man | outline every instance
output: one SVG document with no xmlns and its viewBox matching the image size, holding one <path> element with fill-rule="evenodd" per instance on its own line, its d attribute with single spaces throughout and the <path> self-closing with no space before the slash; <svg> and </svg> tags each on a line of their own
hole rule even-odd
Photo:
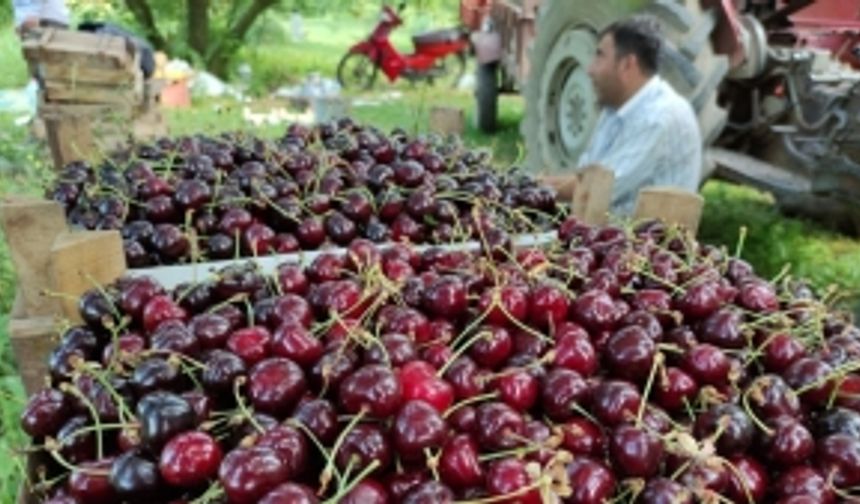
<svg viewBox="0 0 860 504">
<path fill-rule="evenodd" d="M 662 43 L 659 26 L 655 20 L 647 17 L 638 17 L 610 25 L 602 34 L 594 59 L 588 68 L 602 111 L 589 145 L 579 160 L 580 167 L 592 164 L 601 164 L 616 174 L 611 208 L 615 214 L 627 215 L 632 214 L 639 190 L 648 186 L 670 186 L 697 192 L 702 164 L 701 137 L 696 116 L 689 103 L 658 75 L 658 62 Z"/>
<path fill-rule="evenodd" d="M 30 30 L 40 27 L 68 27 L 70 18 L 69 12 L 64 0 L 13 0 L 14 17 L 16 30 L 20 36 Z"/>
</svg>

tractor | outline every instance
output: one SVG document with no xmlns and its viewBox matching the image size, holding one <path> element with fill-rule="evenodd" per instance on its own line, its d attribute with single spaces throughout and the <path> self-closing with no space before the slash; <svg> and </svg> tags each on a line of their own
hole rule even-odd
<svg viewBox="0 0 860 504">
<path fill-rule="evenodd" d="M 489 132 L 495 128 L 498 95 L 502 92 L 521 92 L 525 98 L 525 116 L 521 126 L 526 148 L 525 166 L 530 169 L 547 173 L 571 172 L 588 142 L 600 111 L 586 69 L 598 42 L 599 33 L 612 22 L 642 13 L 652 14 L 660 23 L 667 41 L 660 61 L 661 75 L 689 100 L 697 114 L 706 150 L 701 182 L 714 177 L 751 185 L 770 192 L 783 212 L 818 219 L 834 227 L 860 234 L 860 55 L 860 0 L 600 0 L 461 0 L 460 19 L 470 29 L 477 62 L 476 89 L 477 127 Z"/>
</svg>

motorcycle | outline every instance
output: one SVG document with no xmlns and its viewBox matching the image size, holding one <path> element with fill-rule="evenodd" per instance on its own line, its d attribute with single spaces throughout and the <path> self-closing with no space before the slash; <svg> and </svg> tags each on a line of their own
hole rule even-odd
<svg viewBox="0 0 860 504">
<path fill-rule="evenodd" d="M 375 84 L 380 68 L 391 83 L 402 77 L 412 82 L 425 81 L 431 84 L 438 80 L 446 80 L 452 87 L 457 84 L 465 71 L 467 53 L 469 49 L 468 34 L 459 28 L 442 29 L 413 36 L 412 41 L 415 49 L 412 54 L 402 54 L 390 43 L 390 33 L 404 23 L 400 16 L 406 4 L 400 4 L 396 11 L 388 5 L 383 5 L 379 21 L 368 37 L 352 46 L 342 58 L 337 69 L 337 77 L 340 84 L 344 89 L 369 89 Z"/>
</svg>

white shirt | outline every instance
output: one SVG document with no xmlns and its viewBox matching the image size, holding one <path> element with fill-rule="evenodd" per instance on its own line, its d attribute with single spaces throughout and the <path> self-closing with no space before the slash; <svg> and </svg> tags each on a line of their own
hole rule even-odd
<svg viewBox="0 0 860 504">
<path fill-rule="evenodd" d="M 611 207 L 614 213 L 622 215 L 632 214 L 639 189 L 650 186 L 672 186 L 696 192 L 700 181 L 702 162 L 702 142 L 697 119 L 689 102 L 659 76 L 654 76 L 632 97 L 619 109 L 604 108 L 588 147 L 579 160 L 579 167 L 599 163 L 614 172 L 615 178 Z"/>
<path fill-rule="evenodd" d="M 34 18 L 43 19 L 65 24 L 69 24 L 70 20 L 69 10 L 66 5 L 64 0 L 13 0 L 15 26 L 18 27 L 28 18 Z"/>
</svg>

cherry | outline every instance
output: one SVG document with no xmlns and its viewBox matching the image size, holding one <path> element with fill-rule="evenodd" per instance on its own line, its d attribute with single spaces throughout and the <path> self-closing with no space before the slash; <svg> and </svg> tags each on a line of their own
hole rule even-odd
<svg viewBox="0 0 860 504">
<path fill-rule="evenodd" d="M 727 496 L 735 502 L 762 502 L 765 498 L 768 487 L 768 474 L 766 469 L 752 457 L 745 456 L 733 458 L 729 462 L 734 470 L 729 471 L 729 481 L 728 488 L 726 492 Z"/>
<path fill-rule="evenodd" d="M 685 408 L 685 405 L 692 405 L 699 390 L 698 385 L 692 377 L 681 369 L 673 367 L 667 367 L 658 377 L 654 391 L 654 400 L 663 408 L 670 412 L 678 412 Z"/>
<path fill-rule="evenodd" d="M 845 434 L 860 439 L 860 413 L 847 409 L 837 407 L 828 411 L 817 418 L 814 425 L 815 431 L 817 437 L 826 437 L 833 434 Z"/>
<path fill-rule="evenodd" d="M 276 450 L 268 447 L 255 446 L 246 448 L 242 447 L 234 449 L 225 456 L 219 468 L 218 473 L 219 480 L 229 501 L 236 504 L 255 504 L 268 493 L 287 480 L 289 475 L 288 467 Z"/>
<path fill-rule="evenodd" d="M 199 349 L 199 345 L 194 335 L 185 323 L 179 320 L 171 319 L 161 323 L 150 337 L 150 348 L 154 350 L 159 350 L 167 352 L 173 352 L 191 356 L 197 355 Z"/>
<path fill-rule="evenodd" d="M 719 433 L 715 443 L 719 453 L 726 456 L 736 455 L 745 452 L 752 442 L 755 434 L 755 427 L 752 421 L 742 408 L 732 404 L 719 404 L 699 415 L 695 425 L 695 434 L 697 438 L 702 439 Z"/>
<path fill-rule="evenodd" d="M 571 314 L 574 320 L 590 331 L 598 332 L 612 329 L 620 317 L 615 302 L 608 293 L 598 290 L 591 290 L 583 293 L 574 301 L 571 310 Z"/>
<path fill-rule="evenodd" d="M 188 488 L 193 488 L 203 484 L 216 475 L 222 459 L 222 450 L 216 441 L 207 433 L 196 431 L 178 434 L 166 443 L 161 453 L 158 466 L 161 474 L 165 481 L 174 486 Z"/>
<path fill-rule="evenodd" d="M 280 264 L 277 269 L 277 280 L 281 292 L 285 294 L 290 294 L 303 295 L 307 292 L 308 286 L 308 280 L 304 273 L 303 269 L 299 266 L 294 264 Z"/>
<path fill-rule="evenodd" d="M 836 395 L 836 402 L 839 406 L 860 412 L 860 375 L 856 374 L 849 374 L 840 381 Z"/>
<path fill-rule="evenodd" d="M 162 323 L 168 320 L 175 320 L 184 321 L 187 317 L 186 311 L 177 305 L 172 299 L 165 295 L 157 295 L 150 298 L 143 308 L 142 316 L 142 320 L 144 328 L 147 333 L 152 333 Z"/>
<path fill-rule="evenodd" d="M 796 361 L 784 371 L 783 377 L 788 385 L 796 391 L 804 388 L 808 389 L 799 394 L 801 401 L 812 406 L 820 406 L 826 404 L 832 393 L 834 385 L 831 366 L 820 360 L 809 357 L 805 357 Z"/>
<path fill-rule="evenodd" d="M 629 382 L 613 380 L 607 380 L 597 384 L 591 392 L 591 411 L 598 420 L 610 426 L 615 426 L 635 418 L 638 413 L 642 399 L 637 389 Z"/>
<path fill-rule="evenodd" d="M 461 489 L 482 485 L 484 475 L 479 458 L 478 445 L 471 436 L 464 434 L 459 434 L 450 438 L 445 444 L 442 450 L 439 461 L 439 473 L 443 482 L 455 488 Z"/>
<path fill-rule="evenodd" d="M 275 357 L 262 360 L 251 368 L 248 378 L 248 396 L 251 402 L 257 410 L 282 418 L 287 415 L 305 392 L 307 387 L 303 370 L 293 361 L 285 358 Z"/>
<path fill-rule="evenodd" d="M 364 362 L 367 364 L 377 363 L 378 364 L 386 364 L 398 368 L 418 358 L 418 354 L 412 339 L 405 335 L 397 333 L 389 333 L 380 337 L 378 342 L 364 351 Z"/>
<path fill-rule="evenodd" d="M 225 346 L 232 329 L 230 321 L 226 318 L 220 315 L 213 313 L 203 313 L 192 318 L 189 324 L 189 329 L 195 337 L 202 348 L 207 349 L 221 348 Z"/>
<path fill-rule="evenodd" d="M 571 369 L 583 376 L 590 376 L 597 370 L 598 362 L 595 350 L 586 331 L 577 324 L 567 322 L 559 325 L 555 335 L 555 358 L 553 362 L 555 366 Z"/>
<path fill-rule="evenodd" d="M 637 502 L 643 504 L 693 504 L 693 496 L 690 490 L 682 485 L 672 480 L 664 478 L 653 478 L 648 481 Z"/>
<path fill-rule="evenodd" d="M 790 467 L 809 459 L 815 451 L 815 442 L 812 435 L 802 423 L 795 418 L 787 416 L 781 416 L 774 419 L 768 426 L 773 430 L 764 439 L 765 455 L 772 464 Z"/>
<path fill-rule="evenodd" d="M 742 330 L 742 315 L 736 310 L 724 308 L 713 313 L 704 320 L 699 333 L 699 337 L 702 342 L 709 343 L 722 348 L 740 349 L 747 345 L 747 341 Z"/>
<path fill-rule="evenodd" d="M 598 504 L 610 501 L 615 489 L 616 479 L 612 472 L 605 466 L 596 460 L 586 457 L 580 457 L 567 464 L 566 471 L 569 479 L 569 483 L 573 493 L 567 498 L 567 502 L 575 504 Z"/>
<path fill-rule="evenodd" d="M 329 389 L 336 390 L 339 385 L 355 368 L 358 361 L 358 357 L 353 351 L 349 350 L 334 349 L 324 354 L 311 369 L 309 373 L 313 386 L 318 389 Z"/>
<path fill-rule="evenodd" d="M 414 400 L 405 403 L 396 416 L 393 431 L 394 445 L 400 457 L 406 462 L 423 460 L 426 449 L 437 448 L 441 447 L 445 439 L 447 432 L 445 421 L 437 410 L 426 402 L 418 400 Z"/>
<path fill-rule="evenodd" d="M 56 438 L 60 445 L 60 449 L 63 456 L 71 463 L 76 464 L 81 462 L 93 460 L 96 456 L 96 451 L 95 434 L 91 432 L 85 433 L 78 432 L 83 428 L 89 427 L 90 423 L 88 417 L 81 415 L 77 415 L 70 418 L 64 424 L 57 433 Z"/>
<path fill-rule="evenodd" d="M 608 366 L 616 377 L 633 381 L 644 381 L 650 375 L 657 349 L 654 341 L 641 326 L 628 326 L 613 334 L 607 343 L 605 355 Z"/>
<path fill-rule="evenodd" d="M 513 341 L 508 331 L 502 327 L 498 326 L 483 326 L 478 329 L 479 338 L 469 347 L 469 354 L 477 364 L 483 367 L 491 369 L 496 369 L 503 365 L 510 355 L 513 349 Z"/>
<path fill-rule="evenodd" d="M 524 427 L 524 420 L 522 416 L 505 403 L 497 402 L 486 402 L 476 408 L 477 434 L 477 440 L 482 447 L 488 450 L 500 450 L 513 448 L 521 444 L 521 437 Z"/>
<path fill-rule="evenodd" d="M 361 468 L 365 467 L 374 461 L 378 461 L 379 465 L 372 474 L 382 474 L 387 470 L 392 460 L 392 456 L 390 442 L 381 428 L 370 424 L 358 424 L 345 435 L 340 448 L 335 455 L 337 465 L 342 469 L 348 467 L 351 461 L 354 468 Z"/>
<path fill-rule="evenodd" d="M 614 467 L 625 477 L 639 477 L 646 478 L 651 477 L 659 472 L 664 453 L 661 441 L 657 436 L 643 429 L 628 425 L 623 425 L 616 428 L 611 435 L 609 448 Z"/>
<path fill-rule="evenodd" d="M 470 357 L 458 357 L 448 368 L 445 374 L 445 380 L 453 386 L 457 399 L 463 400 L 481 394 L 484 390 L 485 384 L 480 369 Z"/>
<path fill-rule="evenodd" d="M 774 489 L 776 498 L 788 498 L 798 496 L 808 496 L 814 498 L 816 503 L 825 504 L 832 504 L 836 502 L 835 496 L 830 482 L 817 470 L 808 466 L 802 465 L 798 465 L 788 470 L 780 477 L 772 488 Z"/>
<path fill-rule="evenodd" d="M 709 281 L 703 281 L 695 284 L 686 289 L 683 295 L 676 300 L 676 308 L 683 313 L 686 318 L 693 319 L 704 319 L 719 309 L 723 302 L 720 295 L 719 285 L 715 282 Z"/>
<path fill-rule="evenodd" d="M 264 326 L 253 326 L 234 331 L 228 338 L 226 345 L 227 349 L 237 355 L 249 366 L 255 365 L 271 354 L 270 349 L 272 337 L 271 333 Z"/>
<path fill-rule="evenodd" d="M 404 504 L 453 504 L 455 496 L 451 489 L 439 482 L 430 480 L 422 483 L 407 494 L 403 501 Z"/>
<path fill-rule="evenodd" d="M 206 390 L 214 395 L 219 399 L 221 395 L 232 396 L 233 385 L 236 378 L 246 373 L 246 366 L 243 360 L 233 353 L 225 350 L 220 350 L 216 349 L 209 352 L 205 362 L 205 367 L 201 375 L 201 383 Z"/>
<path fill-rule="evenodd" d="M 375 480 L 371 479 L 365 479 L 357 484 L 347 495 L 342 498 L 339 502 L 345 504 L 387 504 L 389 501 L 386 489 L 382 484 Z"/>
<path fill-rule="evenodd" d="M 218 225 L 218 229 L 223 233 L 231 237 L 241 232 L 253 223 L 253 216 L 247 210 L 240 208 L 232 208 L 224 212 Z"/>
<path fill-rule="evenodd" d="M 506 502 L 521 504 L 540 504 L 542 500 L 538 488 L 526 491 L 522 490 L 531 484 L 524 462 L 516 459 L 508 458 L 491 464 L 486 474 L 486 490 L 493 496 L 512 496 Z"/>
<path fill-rule="evenodd" d="M 180 385 L 182 376 L 178 364 L 159 357 L 152 357 L 144 360 L 137 364 L 132 374 L 130 381 L 132 387 L 139 396 L 155 390 L 175 390 Z"/>
<path fill-rule="evenodd" d="M 335 440 L 339 432 L 336 412 L 331 403 L 323 399 L 309 399 L 299 403 L 294 412 L 294 420 L 302 424 L 310 430 L 318 440 L 327 445 L 331 445 Z"/>
<path fill-rule="evenodd" d="M 466 289 L 462 282 L 458 277 L 450 276 L 444 276 L 429 285 L 424 294 L 423 301 L 423 306 L 432 314 L 436 316 L 449 318 L 456 317 L 464 313 L 467 307 Z"/>
<path fill-rule="evenodd" d="M 340 280 L 346 270 L 346 259 L 340 255 L 330 254 L 321 254 L 315 258 L 307 270 L 308 275 L 311 280 L 317 283 L 321 283 L 331 281 Z"/>
<path fill-rule="evenodd" d="M 852 487 L 860 483 L 860 440 L 850 435 L 844 434 L 833 434 L 818 441 L 816 451 L 816 462 L 821 471 L 830 478 L 837 487 Z"/>
<path fill-rule="evenodd" d="M 136 415 L 140 425 L 140 434 L 141 444 L 153 453 L 158 453 L 164 444 L 177 434 L 193 428 L 195 420 L 194 411 L 186 400 L 175 394 L 163 391 L 156 391 L 143 396 L 136 405 Z"/>
<path fill-rule="evenodd" d="M 324 348 L 321 342 L 316 338 L 302 325 L 292 321 L 281 324 L 275 331 L 270 346 L 271 350 L 274 355 L 291 359 L 301 366 L 306 369 L 312 366 L 320 359 L 324 352 Z"/>
<path fill-rule="evenodd" d="M 606 446 L 606 438 L 601 428 L 596 424 L 585 418 L 578 417 L 570 420 L 559 426 L 563 435 L 562 442 L 562 446 L 573 454 L 596 457 L 603 457 Z"/>
<path fill-rule="evenodd" d="M 699 343 L 688 349 L 685 353 L 680 367 L 687 372 L 698 382 L 702 384 L 720 386 L 727 382 L 730 369 L 730 363 L 725 353 L 715 346 L 705 343 Z"/>
<path fill-rule="evenodd" d="M 741 306 L 749 310 L 756 312 L 769 312 L 776 311 L 779 307 L 779 301 L 773 286 L 763 280 L 751 279 L 746 281 L 740 286 L 738 296 L 738 301 Z"/>
<path fill-rule="evenodd" d="M 55 389 L 46 388 L 39 391 L 30 398 L 20 418 L 21 428 L 30 436 L 36 439 L 54 435 L 67 419 L 71 411 L 71 403 L 63 392 Z"/>
<path fill-rule="evenodd" d="M 152 502 L 163 497 L 164 489 L 162 480 L 157 463 L 135 451 L 129 451 L 117 457 L 114 461 L 110 470 L 109 481 L 117 495 L 123 502 L 140 503 Z"/>
<path fill-rule="evenodd" d="M 146 218 L 151 222 L 156 224 L 170 222 L 176 220 L 177 216 L 177 210 L 173 200 L 169 196 L 163 195 L 157 195 L 146 200 L 144 204 L 144 210 Z"/>
<path fill-rule="evenodd" d="M 110 482 L 109 475 L 113 462 L 113 458 L 107 458 L 96 461 L 83 463 L 75 470 L 71 472 L 67 483 L 70 496 L 83 504 L 109 504 L 117 501 L 116 491 Z"/>
<path fill-rule="evenodd" d="M 137 321 L 141 321 L 144 307 L 151 298 L 157 295 L 165 295 L 164 289 L 152 277 L 139 277 L 128 283 L 121 291 L 117 303 L 119 308 L 126 314 L 130 316 Z"/>
<path fill-rule="evenodd" d="M 537 378 L 526 370 L 513 368 L 512 370 L 504 370 L 502 375 L 495 380 L 493 386 L 499 393 L 499 399 L 507 404 L 514 409 L 521 412 L 525 412 L 531 409 L 537 402 L 539 395 L 539 383 Z"/>
<path fill-rule="evenodd" d="M 369 414 L 378 418 L 384 418 L 393 415 L 401 405 L 402 389 L 399 381 L 393 371 L 384 365 L 372 364 L 359 368 L 340 383 L 339 392 L 339 403 L 346 412 L 354 414 L 366 408 Z"/>
<path fill-rule="evenodd" d="M 426 470 L 417 469 L 415 470 L 406 470 L 402 472 L 397 472 L 387 477 L 385 483 L 389 494 L 395 502 L 401 502 L 406 496 L 420 485 L 428 480 L 428 475 Z"/>
<path fill-rule="evenodd" d="M 507 325 L 514 321 L 523 322 L 527 319 L 529 312 L 529 297 L 526 289 L 515 286 L 505 285 L 493 289 L 485 290 L 481 295 L 478 306 L 479 312 L 486 313 L 485 318 L 488 323 L 496 325 Z"/>
<path fill-rule="evenodd" d="M 308 459 L 308 445 L 304 435 L 295 428 L 286 424 L 278 425 L 265 431 L 259 438 L 257 442 L 257 446 L 271 447 L 281 455 L 288 468 L 288 472 L 292 480 L 303 473 Z"/>
<path fill-rule="evenodd" d="M 296 230 L 295 235 L 302 247 L 307 250 L 317 249 L 324 242 L 326 237 L 324 225 L 318 217 L 311 216 L 306 218 L 301 222 Z"/>
<path fill-rule="evenodd" d="M 287 482 L 279 485 L 265 495 L 259 502 L 259 504 L 318 504 L 319 501 L 313 490 L 306 486 L 298 483 Z"/>
<path fill-rule="evenodd" d="M 152 245 L 155 250 L 163 261 L 169 262 L 173 262 L 187 255 L 190 248 L 190 243 L 189 239 L 178 226 L 171 224 L 157 224 L 152 237 Z"/>
<path fill-rule="evenodd" d="M 573 407 L 581 402 L 586 396 L 588 389 L 586 382 L 576 371 L 562 368 L 557 368 L 550 371 L 543 380 L 541 395 L 541 404 L 547 416 L 557 421 L 562 421 L 572 418 L 575 412 Z"/>
<path fill-rule="evenodd" d="M 684 470 L 679 479 L 682 484 L 693 490 L 694 494 L 699 495 L 706 495 L 716 493 L 721 494 L 726 492 L 730 483 L 730 474 L 731 470 L 727 465 L 727 461 L 714 457 L 709 457 L 699 460 L 695 460 Z"/>
<path fill-rule="evenodd" d="M 565 293 L 557 287 L 549 284 L 540 284 L 532 290 L 529 308 L 529 320 L 537 326 L 544 329 L 555 327 L 567 319 L 569 307 L 569 302 Z"/>
<path fill-rule="evenodd" d="M 402 388 L 402 394 L 403 402 L 416 399 L 422 400 L 433 406 L 438 412 L 443 413 L 453 404 L 455 388 L 445 381 L 437 378 L 435 368 L 423 361 L 413 361 L 406 364 L 400 369 L 399 378 Z"/>
</svg>

